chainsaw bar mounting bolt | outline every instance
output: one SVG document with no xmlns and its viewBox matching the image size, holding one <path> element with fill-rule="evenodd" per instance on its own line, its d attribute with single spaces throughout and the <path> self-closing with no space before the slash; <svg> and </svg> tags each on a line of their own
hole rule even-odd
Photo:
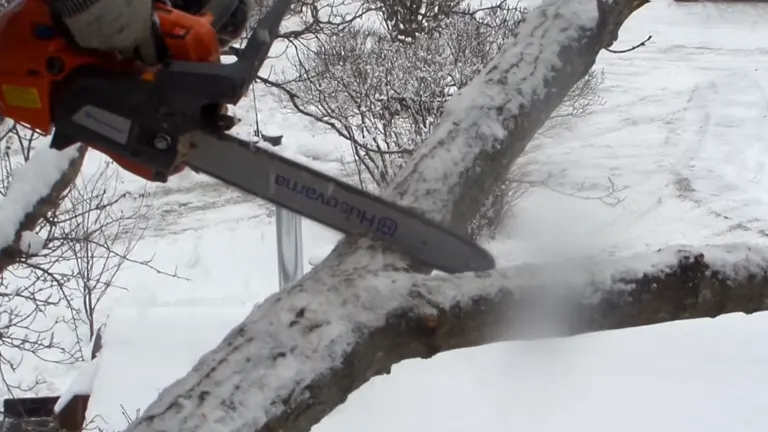
<svg viewBox="0 0 768 432">
<path fill-rule="evenodd" d="M 170 137 L 168 135 L 162 134 L 158 134 L 154 139 L 153 143 L 156 148 L 160 150 L 164 150 L 168 149 L 171 145 L 172 141 Z"/>
</svg>

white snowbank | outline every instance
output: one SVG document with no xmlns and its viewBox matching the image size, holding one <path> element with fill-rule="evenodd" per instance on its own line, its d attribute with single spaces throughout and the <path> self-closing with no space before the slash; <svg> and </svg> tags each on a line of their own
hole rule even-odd
<svg viewBox="0 0 768 432">
<path fill-rule="evenodd" d="M 44 242 L 43 238 L 36 233 L 29 231 L 24 231 L 21 233 L 20 244 L 20 248 L 25 254 L 32 255 L 36 255 L 43 251 L 42 250 L 44 246 Z"/>
<path fill-rule="evenodd" d="M 130 415 L 143 409 L 171 382 L 181 377 L 195 364 L 196 360 L 224 337 L 228 331 L 243 319 L 252 310 L 250 305 L 227 307 L 213 307 L 202 305 L 197 307 L 159 307 L 142 309 L 120 309 L 111 315 L 103 337 L 104 346 L 98 358 L 100 362 L 99 375 L 93 387 L 86 418 L 94 421 L 96 425 L 112 428 L 116 431 L 123 430 L 126 425 L 122 414 L 123 406 Z"/>
<path fill-rule="evenodd" d="M 764 342 L 768 329 L 768 312 L 754 315 L 732 314 L 713 319 L 696 320 L 537 342 L 503 343 L 445 353 L 428 360 L 408 360 L 394 367 L 391 374 L 375 378 L 351 395 L 348 400 L 313 428 L 311 432 L 418 432 L 431 431 L 454 432 L 478 431 L 491 432 L 525 431 L 548 432 L 580 431 L 601 432 L 693 431 L 704 432 L 762 432 L 766 430 L 765 408 L 768 404 L 768 374 L 765 367 L 768 347 Z"/>
</svg>

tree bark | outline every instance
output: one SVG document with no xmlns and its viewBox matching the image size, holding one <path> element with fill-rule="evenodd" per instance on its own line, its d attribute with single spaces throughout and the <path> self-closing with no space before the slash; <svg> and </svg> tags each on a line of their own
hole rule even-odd
<svg viewBox="0 0 768 432">
<path fill-rule="evenodd" d="M 623 280 L 626 273 L 603 271 L 601 280 L 591 273 L 570 273 L 571 265 L 528 265 L 481 274 L 435 277 L 409 273 L 414 264 L 386 246 L 363 239 L 347 238 L 322 262 L 294 286 L 265 300 L 213 350 L 201 358 L 188 374 L 164 390 L 127 432 L 196 431 L 307 431 L 361 385 L 405 358 L 428 357 L 441 351 L 515 337 L 515 328 L 523 338 L 542 326 L 528 326 L 527 311 L 536 310 L 541 318 L 569 317 L 569 321 L 554 327 L 544 319 L 553 334 L 566 334 L 650 323 L 715 312 L 706 302 L 685 303 L 709 295 L 729 301 L 724 285 L 698 271 L 711 264 L 688 254 L 693 263 L 680 266 L 667 262 L 667 272 L 650 272 Z M 462 231 L 480 209 L 495 183 L 503 178 L 537 131 L 576 83 L 588 73 L 601 49 L 612 46 L 624 21 L 647 0 L 549 0 L 528 14 L 517 35 L 471 84 L 452 99 L 434 133 L 395 180 L 385 196 Z M 659 291 L 653 285 L 689 273 L 682 281 Z M 696 274 L 701 285 L 688 286 Z M 760 300 L 764 295 L 762 275 L 759 284 Z M 754 286 L 743 283 L 738 286 L 754 290 Z"/>
<path fill-rule="evenodd" d="M 64 195 L 70 188 L 80 172 L 87 150 L 86 146 L 80 145 L 75 149 L 68 149 L 60 154 L 35 154 L 21 167 L 11 175 L 15 175 L 19 170 L 26 170 L 22 179 L 14 179 L 6 196 L 0 206 L 17 206 L 17 202 L 6 202 L 13 193 L 15 199 L 20 195 L 25 195 L 24 200 L 29 206 L 25 209 L 14 209 L 14 213 L 19 213 L 18 224 L 14 231 L 12 240 L 0 246 L 0 275 L 4 272 L 7 268 L 19 262 L 25 255 L 20 246 L 21 234 L 26 231 L 33 231 L 44 217 L 59 208 Z M 51 185 L 39 185 L 46 189 L 41 192 L 34 190 L 26 190 L 24 185 L 41 183 L 35 174 L 44 175 L 37 170 L 62 169 Z M 64 163 L 51 163 L 49 159 L 54 158 L 61 158 Z M 19 195 L 13 188 L 17 183 L 23 189 Z M 44 152 L 53 152 L 53 150 L 43 149 Z M 49 177 L 52 173 L 45 173 L 45 177 Z M 11 222 L 4 219 L 3 223 Z"/>
</svg>

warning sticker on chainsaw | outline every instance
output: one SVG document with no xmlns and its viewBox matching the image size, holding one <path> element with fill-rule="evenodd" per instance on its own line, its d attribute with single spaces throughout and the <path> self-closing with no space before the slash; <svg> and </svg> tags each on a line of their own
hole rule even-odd
<svg viewBox="0 0 768 432">
<path fill-rule="evenodd" d="M 8 105 L 16 107 L 27 108 L 42 108 L 42 103 L 38 92 L 34 87 L 30 87 L 10 85 L 2 85 L 2 91 L 3 97 Z"/>
</svg>

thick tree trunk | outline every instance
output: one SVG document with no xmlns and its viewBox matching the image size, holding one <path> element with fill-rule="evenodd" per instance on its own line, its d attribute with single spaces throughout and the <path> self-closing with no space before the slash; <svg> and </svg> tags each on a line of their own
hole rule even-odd
<svg viewBox="0 0 768 432">
<path fill-rule="evenodd" d="M 265 300 L 213 350 L 204 356 L 188 374 L 165 390 L 127 430 L 135 432 L 198 431 L 267 431 L 300 432 L 307 431 L 371 377 L 387 372 L 394 363 L 407 358 L 427 357 L 444 350 L 515 337 L 505 330 L 518 329 L 524 338 L 529 330 L 520 326 L 534 299 L 564 315 L 541 309 L 541 317 L 570 317 L 560 334 L 669 320 L 709 312 L 704 306 L 685 309 L 688 300 L 700 299 L 689 290 L 701 290 L 718 279 L 702 279 L 700 288 L 671 283 L 668 289 L 654 290 L 650 279 L 661 281 L 705 264 L 677 267 L 673 259 L 669 271 L 622 281 L 618 272 L 601 271 L 602 280 L 589 273 L 573 274 L 569 264 L 524 266 L 482 274 L 432 277 L 405 272 L 412 263 L 387 248 L 363 239 L 345 239 L 332 254 L 294 286 Z M 543 6 L 529 13 L 518 34 L 470 85 L 452 99 L 434 133 L 390 187 L 387 197 L 464 231 L 498 181 L 502 179 L 538 129 L 578 81 L 588 73 L 600 51 L 613 43 L 622 24 L 646 0 L 546 0 Z M 661 304 L 672 297 L 683 302 L 668 307 Z M 718 291 L 708 288 L 701 293 L 715 295 Z"/>
</svg>

